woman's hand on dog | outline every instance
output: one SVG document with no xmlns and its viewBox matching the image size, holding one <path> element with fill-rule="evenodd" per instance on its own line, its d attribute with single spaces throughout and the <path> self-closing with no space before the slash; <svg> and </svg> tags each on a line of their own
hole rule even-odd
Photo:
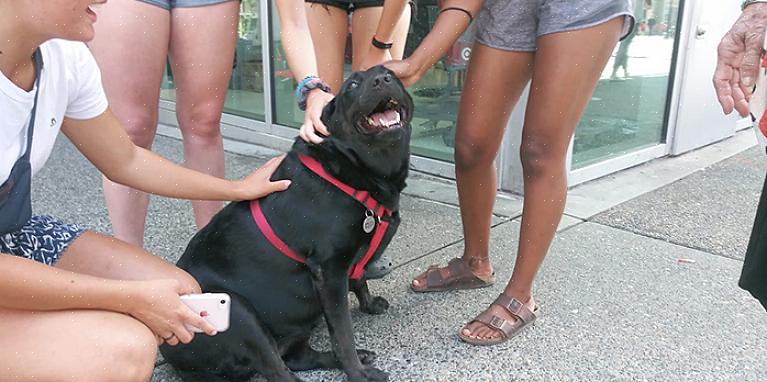
<svg viewBox="0 0 767 382">
<path fill-rule="evenodd" d="M 290 186 L 291 180 L 285 180 L 271 181 L 270 179 L 286 155 L 282 155 L 271 159 L 268 162 L 243 179 L 236 181 L 236 200 L 252 200 L 261 198 L 274 192 L 286 190 Z"/>
<path fill-rule="evenodd" d="M 185 325 L 195 327 L 212 336 L 217 334 L 216 328 L 190 309 L 181 300 L 179 296 L 194 292 L 193 290 L 186 290 L 178 280 L 152 280 L 150 281 L 139 281 L 132 283 L 135 291 L 129 292 L 130 297 L 126 312 L 143 323 L 157 336 L 158 340 L 174 346 L 180 343 L 189 344 L 195 335 L 187 329 Z"/>
<path fill-rule="evenodd" d="M 307 107 L 305 113 L 305 119 L 303 124 L 300 128 L 299 135 L 304 141 L 315 144 L 320 144 L 323 140 L 317 133 L 318 132 L 326 137 L 330 135 L 328 130 L 321 120 L 322 113 L 324 108 L 335 96 L 318 89 L 315 89 L 310 92 L 307 98 Z"/>
<path fill-rule="evenodd" d="M 420 69 L 420 66 L 408 59 L 403 60 L 395 60 L 384 63 L 383 65 L 394 73 L 398 77 L 405 87 L 409 87 L 416 83 L 421 77 L 423 73 Z"/>
</svg>

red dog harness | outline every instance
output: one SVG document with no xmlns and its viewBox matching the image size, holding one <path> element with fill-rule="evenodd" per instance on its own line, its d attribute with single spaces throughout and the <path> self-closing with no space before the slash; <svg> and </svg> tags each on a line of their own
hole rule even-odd
<svg viewBox="0 0 767 382">
<path fill-rule="evenodd" d="M 358 201 L 366 208 L 366 216 L 363 222 L 363 226 L 369 225 L 368 220 L 374 218 L 375 230 L 368 250 L 364 257 L 350 268 L 350 278 L 357 281 L 362 277 L 365 267 L 377 250 L 389 226 L 388 222 L 382 219 L 385 215 L 392 216 L 392 212 L 378 202 L 366 191 L 357 190 L 333 177 L 327 173 L 320 163 L 314 158 L 304 155 L 298 155 L 301 163 L 318 175 Z M 261 231 L 271 244 L 283 254 L 297 262 L 305 264 L 305 259 L 289 248 L 275 233 L 267 221 L 260 206 L 259 200 L 252 200 L 250 206 L 253 218 Z"/>
</svg>

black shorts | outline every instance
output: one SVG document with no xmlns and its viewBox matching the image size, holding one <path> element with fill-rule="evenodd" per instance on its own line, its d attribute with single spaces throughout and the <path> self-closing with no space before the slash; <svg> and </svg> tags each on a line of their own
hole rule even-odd
<svg viewBox="0 0 767 382">
<path fill-rule="evenodd" d="M 322 5 L 335 7 L 344 10 L 350 14 L 356 9 L 366 8 L 371 7 L 383 7 L 384 3 L 384 0 L 352 0 L 348 1 L 338 0 L 304 0 L 308 3 L 322 4 Z M 414 6 L 414 0 L 410 0 L 409 3 L 412 9 Z"/>
<path fill-rule="evenodd" d="M 750 292 L 767 310 L 767 180 L 762 191 L 758 208 L 745 258 L 744 264 L 739 284 L 740 287 Z"/>
</svg>

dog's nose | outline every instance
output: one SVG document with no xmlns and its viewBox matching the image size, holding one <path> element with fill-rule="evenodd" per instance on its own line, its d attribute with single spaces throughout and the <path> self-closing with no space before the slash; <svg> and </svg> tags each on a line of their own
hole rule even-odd
<svg viewBox="0 0 767 382">
<path fill-rule="evenodd" d="M 373 83 L 373 87 L 376 88 L 380 88 L 388 85 L 392 82 L 392 78 L 391 74 L 387 72 L 388 73 L 385 73 L 379 74 L 374 77 Z"/>
</svg>

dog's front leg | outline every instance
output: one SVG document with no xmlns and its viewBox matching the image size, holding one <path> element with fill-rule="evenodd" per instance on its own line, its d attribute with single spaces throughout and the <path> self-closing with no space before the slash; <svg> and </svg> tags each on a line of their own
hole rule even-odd
<svg viewBox="0 0 767 382">
<path fill-rule="evenodd" d="M 341 267 L 324 264 L 314 264 L 308 259 L 307 264 L 311 270 L 315 289 L 318 294 L 329 330 L 333 350 L 351 382 L 388 381 L 388 374 L 371 366 L 366 366 L 361 363 L 356 349 L 351 318 L 348 301 L 349 284 L 347 270 Z"/>
</svg>

